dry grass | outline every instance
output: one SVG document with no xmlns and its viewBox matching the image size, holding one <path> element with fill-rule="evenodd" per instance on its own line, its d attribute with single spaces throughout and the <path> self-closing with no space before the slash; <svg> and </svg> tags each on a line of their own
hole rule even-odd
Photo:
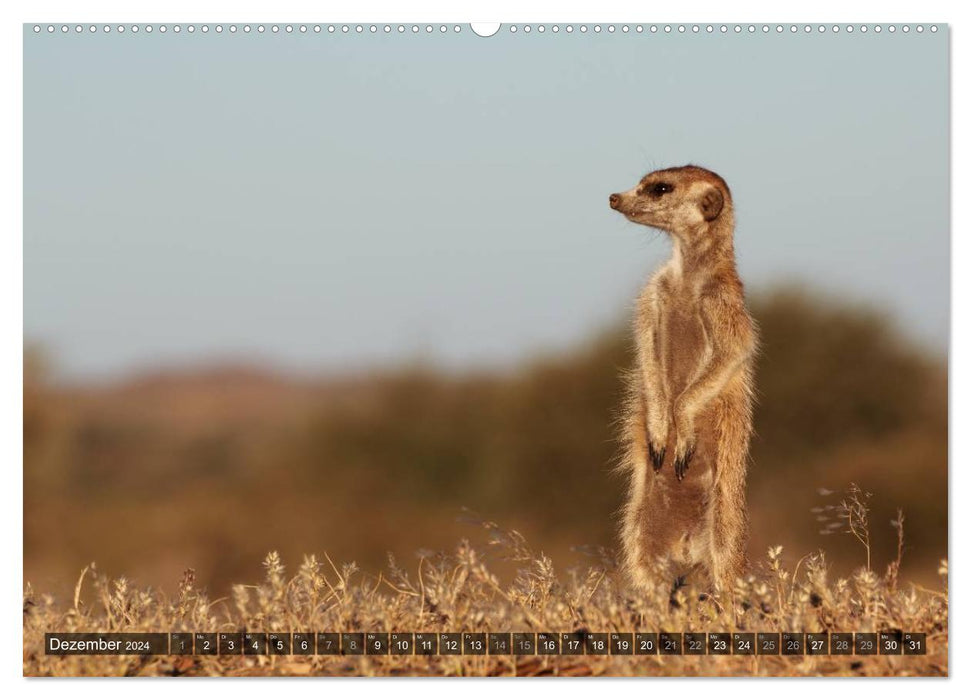
<svg viewBox="0 0 971 700">
<path fill-rule="evenodd" d="M 33 676 L 150 675 L 256 676 L 261 675 L 436 675 L 459 676 L 514 675 L 676 676 L 745 675 L 792 676 L 821 675 L 922 676 L 947 674 L 948 627 L 947 563 L 940 563 L 941 591 L 898 583 L 899 560 L 882 576 L 863 566 L 850 577 L 829 582 L 824 554 L 818 552 L 788 564 L 780 546 L 771 549 L 731 594 L 715 599 L 686 586 L 673 593 L 668 587 L 635 593 L 620 580 L 609 552 L 590 552 L 590 565 L 558 574 L 549 558 L 530 549 L 522 536 L 484 521 L 490 546 L 479 552 L 463 541 L 451 554 L 425 553 L 411 572 L 401 569 L 394 560 L 375 578 L 362 575 L 353 563 L 338 568 L 327 558 L 306 557 L 294 576 L 288 576 L 276 552 L 264 559 L 265 580 L 257 585 L 235 585 L 231 599 L 210 600 L 187 571 L 174 599 L 154 590 L 135 590 L 125 578 L 110 580 L 92 567 L 81 573 L 70 605 L 59 604 L 50 596 L 34 592 L 28 583 L 24 596 L 24 674 Z M 382 657 L 301 656 L 251 657 L 205 656 L 46 656 L 43 652 L 44 633 L 50 631 L 332 631 L 514 631 L 559 632 L 580 630 L 594 632 L 629 631 L 868 631 L 897 630 L 927 633 L 927 656 L 804 656 L 800 657 L 664 656 L 392 656 Z M 498 557 L 513 559 L 520 567 L 518 576 L 506 585 L 488 567 Z"/>
</svg>

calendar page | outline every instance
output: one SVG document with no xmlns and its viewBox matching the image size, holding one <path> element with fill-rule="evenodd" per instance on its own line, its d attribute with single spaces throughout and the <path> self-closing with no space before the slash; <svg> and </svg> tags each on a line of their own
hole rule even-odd
<svg viewBox="0 0 971 700">
<path fill-rule="evenodd" d="M 937 676 L 948 674 L 948 356 L 950 325 L 950 29 L 947 23 L 650 22 L 637 22 L 366 22 L 268 21 L 144 22 L 38 19 L 23 24 L 23 672 L 24 676 Z"/>
</svg>

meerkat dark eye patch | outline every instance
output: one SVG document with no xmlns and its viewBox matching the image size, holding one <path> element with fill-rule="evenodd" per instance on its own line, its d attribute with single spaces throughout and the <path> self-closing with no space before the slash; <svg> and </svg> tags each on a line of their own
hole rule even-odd
<svg viewBox="0 0 971 700">
<path fill-rule="evenodd" d="M 649 187 L 650 193 L 655 196 L 661 196 L 674 190 L 674 186 L 668 183 L 660 182 Z"/>
</svg>

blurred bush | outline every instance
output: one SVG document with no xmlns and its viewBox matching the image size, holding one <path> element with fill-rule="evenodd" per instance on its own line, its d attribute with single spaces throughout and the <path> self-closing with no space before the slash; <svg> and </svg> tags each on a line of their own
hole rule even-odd
<svg viewBox="0 0 971 700">
<path fill-rule="evenodd" d="M 824 305 L 795 290 L 783 290 L 758 302 L 754 310 L 761 328 L 761 348 L 757 372 L 759 397 L 756 421 L 761 438 L 758 444 L 760 456 L 778 461 L 831 448 L 834 444 L 856 439 L 874 439 L 927 419 L 944 406 L 933 399 L 941 394 L 933 378 L 934 364 L 897 335 L 888 319 L 868 309 Z"/>
<path fill-rule="evenodd" d="M 406 555 L 424 547 L 451 546 L 460 527 L 454 522 L 462 506 L 525 531 L 548 552 L 567 554 L 572 545 L 613 546 L 624 484 L 611 470 L 618 455 L 616 420 L 622 393 L 620 373 L 632 363 L 632 342 L 626 329 L 609 331 L 574 351 L 529 362 L 514 372 L 449 375 L 431 366 L 410 366 L 389 372 L 298 381 L 245 367 L 152 376 L 114 386 L 64 389 L 47 383 L 40 353 L 24 352 L 25 576 L 56 588 L 91 560 L 152 582 L 173 582 L 187 565 L 216 590 L 250 575 L 253 562 L 273 548 L 295 561 L 302 553 L 326 550 L 340 558 L 378 566 L 388 550 Z M 751 306 L 762 333 L 757 375 L 758 395 L 749 489 L 754 549 L 782 543 L 795 553 L 824 546 L 836 565 L 859 565 L 860 555 L 850 537 L 823 538 L 811 509 L 819 504 L 818 488 L 840 489 L 853 480 L 872 492 L 875 563 L 890 561 L 897 544 L 888 522 L 900 505 L 908 518 L 904 576 L 935 578 L 931 563 L 946 555 L 947 459 L 947 365 L 903 340 L 885 316 L 813 297 L 793 288 L 755 297 Z"/>
</svg>

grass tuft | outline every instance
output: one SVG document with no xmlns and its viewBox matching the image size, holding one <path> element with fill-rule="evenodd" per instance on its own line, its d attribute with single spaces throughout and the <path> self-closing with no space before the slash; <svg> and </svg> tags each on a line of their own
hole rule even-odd
<svg viewBox="0 0 971 700">
<path fill-rule="evenodd" d="M 636 593 L 625 584 L 609 552 L 592 552 L 589 565 L 560 572 L 548 556 L 532 550 L 522 534 L 482 521 L 489 543 L 481 552 L 463 540 L 449 553 L 422 552 L 414 570 L 403 569 L 393 557 L 377 576 L 364 576 L 352 562 L 339 568 L 325 555 L 326 565 L 310 554 L 290 579 L 279 555 L 271 551 L 264 560 L 265 578 L 260 584 L 233 586 L 231 600 L 211 600 L 197 587 L 193 570 L 186 569 L 174 598 L 150 589 L 138 590 L 126 578 L 108 579 L 93 564 L 80 573 L 72 606 L 66 608 L 51 596 L 36 593 L 28 582 L 24 592 L 24 675 L 35 676 L 203 675 L 208 676 L 284 675 L 757 675 L 780 676 L 829 675 L 947 675 L 947 561 L 940 563 L 941 591 L 900 582 L 894 564 L 883 577 L 863 565 L 849 577 L 831 581 L 824 552 L 809 554 L 790 564 L 782 547 L 769 547 L 765 558 L 727 594 L 714 596 L 687 585 L 674 590 L 662 585 Z M 687 631 L 698 632 L 875 632 L 890 630 L 927 632 L 927 656 L 414 656 L 262 656 L 94 656 L 54 657 L 42 653 L 45 631 L 196 632 L 244 631 L 573 632 Z M 489 568 L 498 558 L 517 562 L 518 574 L 506 585 Z M 860 540 L 860 512 L 855 512 L 853 536 Z M 902 516 L 895 525 L 903 549 Z"/>
</svg>

